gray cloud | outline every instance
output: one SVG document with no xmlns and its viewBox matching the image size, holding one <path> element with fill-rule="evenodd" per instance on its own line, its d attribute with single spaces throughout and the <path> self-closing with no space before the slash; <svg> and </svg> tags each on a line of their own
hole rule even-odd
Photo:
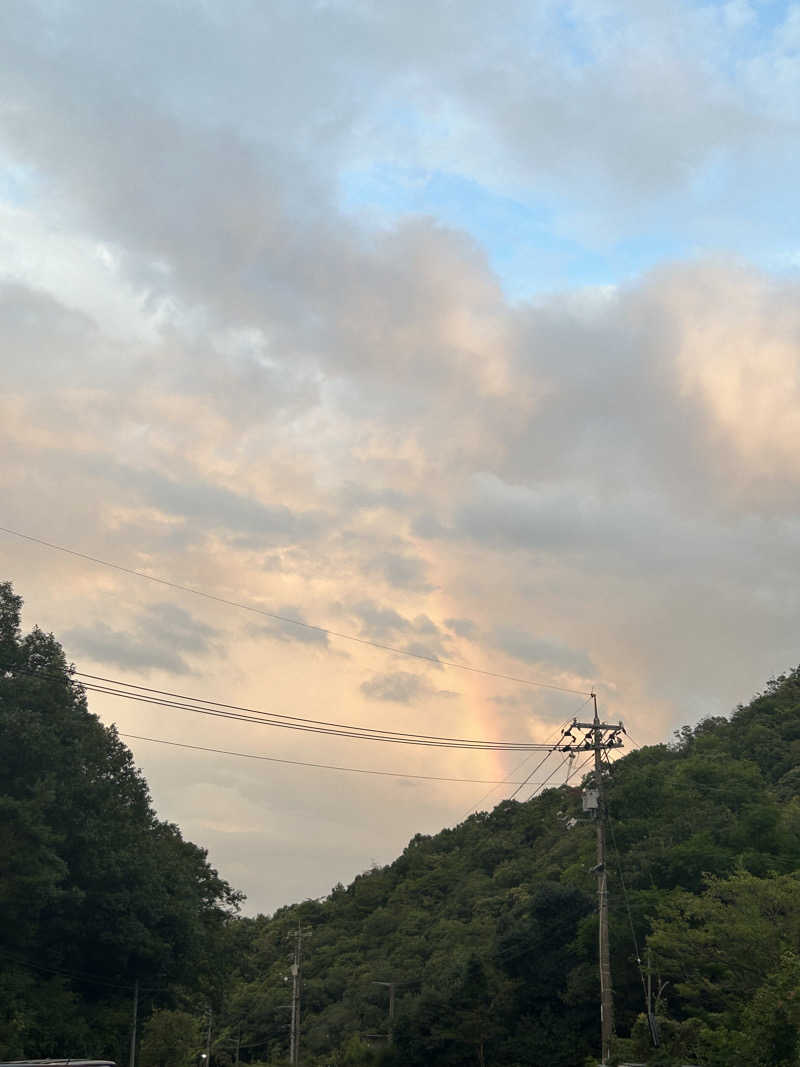
<svg viewBox="0 0 800 1067">
<path fill-rule="evenodd" d="M 424 641 L 414 641 L 408 642 L 403 646 L 405 651 L 411 655 L 428 659 L 438 669 L 443 669 L 434 662 L 444 654 L 443 646 L 438 640 L 434 641 L 428 639 Z"/>
<path fill-rule="evenodd" d="M 411 623 L 393 608 L 384 607 L 372 601 L 363 601 L 351 609 L 358 618 L 361 624 L 361 631 L 363 635 L 373 639 L 388 639 L 399 633 L 407 633 L 411 628 Z"/>
<path fill-rule="evenodd" d="M 422 699 L 433 696 L 442 697 L 452 697 L 457 694 L 447 690 L 439 690 L 434 687 L 424 677 L 403 671 L 396 671 L 377 675 L 361 684 L 360 688 L 363 695 L 372 700 L 405 704 L 413 704 Z"/>
<path fill-rule="evenodd" d="M 343 503 L 347 508 L 360 509 L 376 509 L 383 508 L 395 511 L 403 511 L 408 507 L 409 501 L 407 494 L 389 487 L 375 489 L 348 481 L 343 487 L 340 494 Z"/>
<path fill-rule="evenodd" d="M 731 5 L 572 4 L 568 21 L 550 4 L 453 5 L 357 3 L 183 6 L 160 0 L 135 5 L 10 3 L 3 6 L 0 51 L 3 264 L 14 284 L 0 291 L 2 481 L 4 513 L 20 528 L 157 575 L 317 621 L 314 605 L 337 605 L 341 631 L 450 659 L 460 636 L 478 665 L 511 655 L 541 672 L 595 674 L 606 706 L 655 741 L 684 719 L 727 710 L 796 658 L 800 396 L 797 391 L 800 302 L 786 223 L 797 186 L 797 63 L 781 14 L 747 38 L 723 24 Z M 320 837 L 339 878 L 366 864 L 354 840 L 396 850 L 415 829 L 433 830 L 464 813 L 445 794 L 421 790 L 411 807 L 386 804 L 378 784 L 266 776 L 158 751 L 143 756 L 159 803 L 221 813 L 194 824 L 243 868 L 257 907 L 325 888 L 318 861 Z M 133 579 L 17 544 L 12 558 L 35 619 L 64 636 L 69 651 L 134 670 L 199 671 L 217 654 L 282 664 L 280 700 L 341 701 L 341 714 L 362 722 L 364 700 L 381 701 L 387 724 L 425 730 L 435 684 L 411 672 L 389 671 L 380 651 L 353 648 L 352 668 L 372 673 L 359 690 L 331 655 L 315 657 L 325 685 L 310 693 L 291 669 L 286 640 L 325 647 L 325 634 L 283 626 L 243 628 L 229 648 L 222 634 L 162 605 L 127 624 L 121 605 Z M 539 724 L 567 718 L 575 697 L 513 691 L 487 679 L 479 695 L 435 703 L 446 731 L 455 733 L 464 714 L 490 714 L 494 732 L 517 736 L 521 716 Z M 548 292 L 509 304 L 490 264 L 515 258 L 508 220 L 537 228 L 530 254 Z M 274 849 L 286 826 L 307 890 L 285 873 L 265 886 L 252 841 Z M 341 209 L 343 187 L 384 175 L 387 213 Z M 428 184 L 433 217 L 392 217 L 402 184 Z M 232 673 L 230 699 L 250 701 L 247 672 Z M 727 250 L 748 245 L 765 271 L 733 261 Z M 687 248 L 722 248 L 722 258 L 680 259 Z M 451 224 L 459 199 L 474 239 Z M 669 254 L 674 262 L 643 275 L 640 264 Z"/>
<path fill-rule="evenodd" d="M 371 140 L 381 157 L 410 159 L 451 170 L 483 168 L 483 179 L 529 181 L 549 189 L 565 179 L 594 191 L 595 201 L 618 209 L 647 197 L 661 206 L 669 190 L 688 191 L 693 176 L 721 157 L 744 162 L 788 141 L 794 128 L 776 84 L 779 71 L 791 70 L 791 42 L 780 21 L 749 42 L 751 53 L 735 60 L 742 41 L 720 8 L 612 4 L 615 34 L 604 33 L 604 22 L 593 3 L 574 4 L 568 24 L 547 5 L 510 2 L 497 11 L 471 1 L 460 5 L 458 21 L 450 18 L 446 0 L 426 5 L 328 5 L 311 13 L 284 4 L 260 14 L 252 9 L 198 10 L 185 19 L 172 4 L 152 1 L 139 6 L 137 20 L 93 4 L 43 12 L 26 5 L 6 5 L 7 87 L 41 110 L 63 106 L 83 148 L 100 141 L 99 128 L 113 129 L 113 116 L 126 107 L 137 140 L 111 142 L 100 173 L 89 158 L 79 171 L 71 158 L 60 164 L 110 219 L 124 192 L 138 208 L 130 222 L 160 245 L 183 238 L 184 219 L 206 208 L 198 176 L 180 168 L 194 126 L 219 150 L 205 154 L 204 170 L 216 180 L 231 174 L 251 188 L 245 202 L 263 218 L 264 229 L 286 239 L 289 263 L 296 245 L 269 208 L 269 197 L 290 209 L 308 193 L 305 146 L 313 144 L 324 168 L 346 153 L 357 157 Z M 237 201 L 213 233 L 221 248 L 235 238 L 251 250 L 249 266 L 260 266 L 258 226 L 248 233 Z M 125 176 L 125 166 L 145 140 L 155 167 L 139 188 Z M 46 136 L 15 130 L 25 148 L 57 158 L 62 139 L 49 127 Z M 409 132 L 410 118 L 439 111 L 448 115 L 426 138 Z M 242 129 L 258 132 L 248 153 L 222 129 L 234 113 Z M 274 158 L 304 177 L 294 191 L 275 172 Z M 152 120 L 143 108 L 140 86 L 147 83 L 161 107 Z M 253 156 L 272 180 L 263 192 L 247 172 Z M 138 204 L 152 193 L 160 227 L 148 225 Z M 164 206 L 170 195 L 182 209 L 176 218 Z M 210 274 L 212 263 L 205 253 L 197 269 Z M 403 117 L 391 115 L 396 99 L 404 101 Z M 192 57 L 211 54 L 215 61 L 196 65 Z M 183 119 L 178 129 L 170 129 L 168 113 Z M 166 48 L 168 40 L 181 40 L 183 49 Z M 90 16 L 93 35 L 80 32 Z"/>
<path fill-rule="evenodd" d="M 528 633 L 509 626 L 496 627 L 491 635 L 490 640 L 494 647 L 521 661 L 552 669 L 565 669 L 588 677 L 597 671 L 586 652 L 574 650 L 551 640 L 533 637 Z"/>
<path fill-rule="evenodd" d="M 196 619 L 177 605 L 164 602 L 150 607 L 138 617 L 131 631 L 117 630 L 100 620 L 90 626 L 74 627 L 65 632 L 64 642 L 69 652 L 75 651 L 98 662 L 134 670 L 158 670 L 185 675 L 190 669 L 189 657 L 193 659 L 211 654 L 219 633 L 216 629 Z"/>
<path fill-rule="evenodd" d="M 422 592 L 432 591 L 433 587 L 427 580 L 427 566 L 421 558 L 407 555 L 401 555 L 391 552 L 384 552 L 374 556 L 368 565 L 369 572 L 379 572 L 391 586 L 400 589 L 407 589 Z"/>
<path fill-rule="evenodd" d="M 327 648 L 329 644 L 328 634 L 323 630 L 276 619 L 271 621 L 267 626 L 261 626 L 254 628 L 257 632 L 282 641 Z M 302 610 L 297 605 L 283 604 L 274 609 L 274 614 L 281 616 L 287 620 L 295 620 L 299 623 L 306 623 Z"/>
<path fill-rule="evenodd" d="M 295 512 L 282 503 L 266 504 L 253 496 L 240 493 L 212 481 L 199 479 L 189 472 L 181 479 L 169 477 L 154 470 L 145 470 L 119 465 L 109 470 L 107 464 L 102 464 L 106 474 L 113 473 L 116 484 L 136 491 L 142 500 L 169 515 L 184 522 L 195 531 L 224 531 L 243 547 L 264 548 L 286 543 L 295 545 L 314 537 L 324 520 L 319 512 Z"/>
<path fill-rule="evenodd" d="M 370 601 L 366 601 L 352 607 L 351 611 L 360 621 L 362 635 L 376 641 L 398 644 L 402 641 L 402 648 L 412 655 L 433 659 L 447 657 L 449 651 L 446 641 L 446 637 L 435 622 L 427 615 L 422 613 L 410 620 L 391 608 L 387 608 Z M 409 634 L 419 639 L 407 640 Z"/>
</svg>

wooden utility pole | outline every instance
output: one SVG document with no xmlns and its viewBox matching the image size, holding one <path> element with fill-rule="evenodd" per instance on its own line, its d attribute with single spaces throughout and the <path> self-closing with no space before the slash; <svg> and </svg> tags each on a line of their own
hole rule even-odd
<svg viewBox="0 0 800 1067">
<path fill-rule="evenodd" d="M 614 1028 L 608 917 L 608 883 L 607 879 L 605 829 L 606 823 L 606 801 L 602 763 L 602 744 L 604 737 L 603 729 L 599 719 L 596 695 L 593 694 L 594 710 L 593 730 L 595 775 L 599 796 L 599 807 L 596 823 L 597 847 L 596 857 L 597 861 L 599 934 L 598 941 L 601 1005 L 601 1064 L 608 1064 L 610 1056 L 610 1043 Z"/>
<path fill-rule="evenodd" d="M 302 976 L 302 949 L 304 930 L 299 921 L 295 937 L 295 946 L 293 962 L 291 966 L 291 971 L 293 983 L 292 988 L 291 1015 L 290 1057 L 290 1064 L 299 1065 L 300 1025 L 301 986 Z"/>
<path fill-rule="evenodd" d="M 392 1044 L 393 1040 L 394 1019 L 395 1011 L 395 991 L 398 984 L 408 984 L 402 983 L 382 981 L 373 981 L 372 984 L 380 986 L 387 987 L 389 991 L 389 1027 L 387 1037 L 387 1044 Z"/>
<path fill-rule="evenodd" d="M 211 1048 L 212 1028 L 213 1016 L 211 1007 L 209 1007 L 208 1014 L 208 1023 L 206 1039 L 206 1053 L 204 1063 L 204 1067 L 211 1067 Z"/>
<path fill-rule="evenodd" d="M 607 812 L 606 791 L 602 765 L 603 753 L 610 749 L 623 746 L 619 735 L 625 732 L 622 722 L 616 725 L 602 723 L 599 718 L 596 694 L 592 693 L 594 716 L 592 722 L 585 723 L 573 722 L 572 726 L 587 731 L 583 742 L 577 746 L 573 745 L 559 746 L 562 751 L 567 751 L 575 747 L 593 750 L 596 797 L 596 865 L 598 905 L 598 954 L 600 985 L 601 1027 L 601 1065 L 609 1064 L 611 1039 L 614 1031 L 613 1000 L 609 940 L 608 905 L 608 888 L 605 835 Z"/>
<path fill-rule="evenodd" d="M 139 982 L 136 978 L 134 988 L 132 1026 L 131 1033 L 129 1063 L 129 1067 L 135 1067 L 137 1038 L 138 1016 Z"/>
</svg>

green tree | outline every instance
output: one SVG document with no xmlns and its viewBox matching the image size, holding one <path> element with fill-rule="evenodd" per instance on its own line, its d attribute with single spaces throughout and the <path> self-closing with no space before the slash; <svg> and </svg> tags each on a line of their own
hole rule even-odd
<svg viewBox="0 0 800 1067">
<path fill-rule="evenodd" d="M 202 1046 L 202 1027 L 201 1020 L 184 1011 L 176 1010 L 156 1010 L 144 1025 L 139 1057 L 141 1067 L 196 1067 Z"/>
<path fill-rule="evenodd" d="M 777 968 L 768 975 L 751 1002 L 743 1011 L 742 1027 L 754 1067 L 797 1067 L 800 1062 L 800 956 L 797 951 L 786 951 L 782 955 Z"/>
<path fill-rule="evenodd" d="M 4 958 L 7 995 L 0 1005 L 0 1055 L 46 1055 L 92 1045 L 102 1054 L 118 1054 L 125 1044 L 130 992 L 136 979 L 150 986 L 203 983 L 208 992 L 214 988 L 211 956 L 239 898 L 208 864 L 205 851 L 183 840 L 178 828 L 155 818 L 146 784 L 117 733 L 93 716 L 55 638 L 37 629 L 23 636 L 20 626 L 21 600 L 5 582 L 0 585 L 0 855 L 0 953 Z"/>
</svg>

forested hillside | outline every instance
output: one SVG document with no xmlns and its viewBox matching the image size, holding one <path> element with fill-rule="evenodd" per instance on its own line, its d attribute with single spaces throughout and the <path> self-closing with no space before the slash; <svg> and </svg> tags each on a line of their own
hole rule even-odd
<svg viewBox="0 0 800 1067">
<path fill-rule="evenodd" d="M 582 820 L 567 830 L 564 815 L 581 817 L 580 788 L 552 789 L 528 804 L 507 803 L 432 837 L 415 837 L 397 861 L 335 889 L 328 900 L 286 908 L 270 919 L 246 920 L 248 957 L 230 1004 L 230 1019 L 244 1019 L 248 1043 L 271 1035 L 275 1053 L 285 1045 L 285 987 L 290 932 L 298 922 L 311 928 L 306 957 L 304 1042 L 307 1054 L 326 1062 L 332 1049 L 345 1049 L 344 1063 L 378 1057 L 353 1038 L 387 1031 L 387 990 L 373 981 L 397 981 L 396 1062 L 409 1065 L 485 1063 L 575 1067 L 599 1047 L 593 826 Z M 731 716 L 682 730 L 673 743 L 631 752 L 615 764 L 609 780 L 612 953 L 618 1034 L 634 1037 L 618 1044 L 622 1055 L 707 1064 L 798 1064 L 800 1019 L 800 870 L 800 671 L 769 684 L 764 694 Z M 663 1048 L 650 1055 L 636 945 L 643 960 L 650 947 L 654 987 L 665 985 L 659 1004 Z"/>
<path fill-rule="evenodd" d="M 213 1062 L 285 1062 L 288 1046 L 289 965 L 297 925 L 305 929 L 301 1063 L 581 1067 L 599 1046 L 593 825 L 582 817 L 579 787 L 550 790 L 528 803 L 505 802 L 433 837 L 416 836 L 395 863 L 366 872 L 322 901 L 307 901 L 258 918 L 231 918 L 236 896 L 208 865 L 204 853 L 154 817 L 145 785 L 120 740 L 88 712 L 79 688 L 66 678 L 62 652 L 52 636 L 19 634 L 19 603 L 5 586 L 0 617 L 0 815 L 0 1058 L 70 1050 L 117 1055 L 123 1062 L 133 982 L 141 983 L 143 1017 L 142 1067 L 197 1064 L 209 1005 L 213 1010 Z M 765 692 L 730 717 L 683 729 L 672 742 L 627 753 L 609 771 L 611 932 L 619 1056 L 648 1062 L 787 1067 L 800 1064 L 800 669 L 767 685 Z M 663 1042 L 660 1050 L 650 1050 L 637 954 L 650 962 Z M 394 1044 L 387 1048 L 388 994 L 387 982 L 395 983 Z"/>
<path fill-rule="evenodd" d="M 21 601 L 6 583 L 0 585 L 0 1059 L 67 1054 L 113 1055 L 125 1062 L 134 986 L 138 980 L 144 1012 L 153 1004 L 193 1003 L 200 1013 L 219 980 L 216 958 L 237 897 L 208 864 L 204 850 L 182 839 L 179 829 L 154 817 L 146 784 L 113 728 L 106 728 L 88 710 L 81 689 L 69 680 L 62 650 L 55 638 L 36 629 L 23 638 L 19 630 Z"/>
</svg>

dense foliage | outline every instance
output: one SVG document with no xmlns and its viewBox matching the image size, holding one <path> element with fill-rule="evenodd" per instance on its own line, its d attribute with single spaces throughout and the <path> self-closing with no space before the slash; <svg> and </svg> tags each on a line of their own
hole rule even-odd
<svg viewBox="0 0 800 1067">
<path fill-rule="evenodd" d="M 581 1067 L 597 1049 L 599 1035 L 593 825 L 581 815 L 580 788 L 551 789 L 529 803 L 505 802 L 433 837 L 417 835 L 394 863 L 367 871 L 322 901 L 306 901 L 257 918 L 230 918 L 237 898 L 207 864 L 205 854 L 153 815 L 146 787 L 123 744 L 89 712 L 52 636 L 19 633 L 19 601 L 5 585 L 0 599 L 0 1058 L 69 1051 L 114 1054 L 124 1062 L 133 982 L 142 983 L 141 1067 L 191 1067 L 208 1037 L 208 1007 L 213 1008 L 212 1059 L 221 1067 L 232 1062 L 285 1062 L 288 1045 L 289 962 L 298 925 L 305 933 L 301 1059 L 305 1064 Z M 609 770 L 611 933 L 619 1057 L 654 1064 L 691 1063 L 712 1066 L 797 1067 L 800 1062 L 800 669 L 773 682 L 748 707 L 680 732 L 672 743 L 630 752 Z M 638 957 L 649 963 L 662 1045 L 651 1049 Z M 396 983 L 393 1044 L 388 1041 L 388 983 Z"/>
<path fill-rule="evenodd" d="M 310 927 L 305 971 L 303 1041 L 308 1062 L 425 1065 L 489 1064 L 582 1067 L 599 1042 L 593 825 L 582 818 L 579 788 L 552 789 L 529 803 L 506 802 L 432 837 L 416 836 L 394 864 L 363 873 L 348 888 L 337 887 L 324 902 L 306 902 L 246 923 L 245 957 L 227 1004 L 229 1024 L 243 1027 L 245 1044 L 266 1042 L 267 1054 L 279 1059 L 286 1051 L 286 985 L 291 933 L 298 923 Z M 782 1067 L 800 1062 L 800 670 L 770 683 L 764 694 L 732 715 L 682 730 L 673 742 L 629 753 L 609 771 L 611 932 L 619 1058 L 655 1063 L 742 1064 Z M 648 955 L 661 1038 L 659 1050 L 651 1048 L 643 993 Z M 398 983 L 393 1050 L 379 1039 L 388 1029 L 386 980 Z"/>
<path fill-rule="evenodd" d="M 205 851 L 182 839 L 178 828 L 155 818 L 145 783 L 114 729 L 105 727 L 88 711 L 82 689 L 71 680 L 60 644 L 37 629 L 23 637 L 20 632 L 20 600 L 6 583 L 0 585 L 0 964 L 0 1059 L 61 1053 L 123 1056 L 134 984 L 139 981 L 144 1008 L 157 996 L 162 1000 L 214 985 L 211 961 L 237 898 L 206 861 Z"/>
</svg>

